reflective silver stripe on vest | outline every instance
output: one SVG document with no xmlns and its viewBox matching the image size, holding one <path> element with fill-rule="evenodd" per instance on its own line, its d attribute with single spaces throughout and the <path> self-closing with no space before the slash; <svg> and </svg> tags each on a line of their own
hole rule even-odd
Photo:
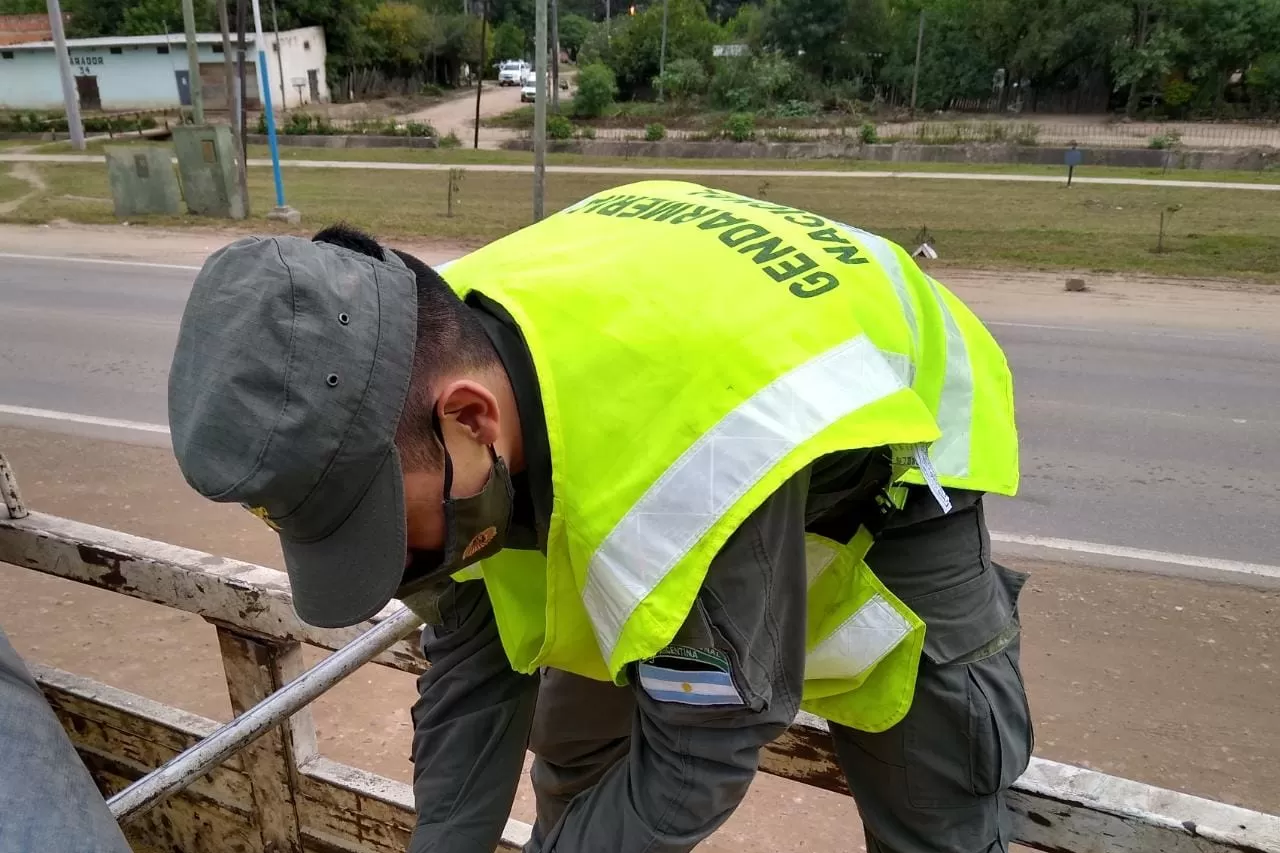
<svg viewBox="0 0 1280 853">
<path fill-rule="evenodd" d="M 937 282 L 928 276 L 929 285 L 944 320 L 946 360 L 944 378 L 937 416 L 941 436 L 929 449 L 929 456 L 939 475 L 964 478 L 969 472 L 969 467 L 973 410 L 973 382 L 972 369 L 964 337 L 949 308 L 941 296 Z"/>
<path fill-rule="evenodd" d="M 914 347 L 914 352 L 917 358 L 920 352 L 920 343 L 918 323 L 914 307 L 898 255 L 889 241 L 879 236 L 850 225 L 842 223 L 835 223 L 847 233 L 857 236 L 864 244 L 867 250 L 876 260 L 891 282 L 910 332 Z M 914 381 L 914 359 L 907 359 L 906 365 L 910 373 L 906 381 L 908 385 Z"/>
<path fill-rule="evenodd" d="M 873 596 L 834 632 L 819 643 L 806 657 L 805 679 L 840 679 L 857 677 L 877 663 L 903 640 L 910 631 L 911 625 L 880 594 Z"/>
<path fill-rule="evenodd" d="M 806 656 L 805 679 L 855 678 L 879 661 L 901 642 L 911 630 L 910 623 L 878 593 L 871 598 L 834 631 L 818 643 Z M 841 548 L 836 543 L 811 536 L 806 538 L 806 571 L 808 587 L 812 588 L 816 581 L 835 559 Z"/>
<path fill-rule="evenodd" d="M 659 477 L 599 545 L 589 562 L 583 598 L 605 659 L 610 660 L 623 628 L 634 610 L 687 554 L 713 525 L 787 454 L 846 415 L 903 389 L 904 385 L 866 335 L 860 335 L 783 374 L 736 407 L 691 446 Z"/>
</svg>

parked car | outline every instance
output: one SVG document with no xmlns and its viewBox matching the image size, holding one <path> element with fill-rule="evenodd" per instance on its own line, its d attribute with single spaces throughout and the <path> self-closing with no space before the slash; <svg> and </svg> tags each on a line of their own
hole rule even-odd
<svg viewBox="0 0 1280 853">
<path fill-rule="evenodd" d="M 530 67 L 528 63 L 522 60 L 508 60 L 500 63 L 499 68 L 498 80 L 499 86 L 520 86 Z"/>
<path fill-rule="evenodd" d="M 521 90 L 521 103 L 532 103 L 536 101 L 536 74 L 530 73 L 525 76 Z"/>
</svg>

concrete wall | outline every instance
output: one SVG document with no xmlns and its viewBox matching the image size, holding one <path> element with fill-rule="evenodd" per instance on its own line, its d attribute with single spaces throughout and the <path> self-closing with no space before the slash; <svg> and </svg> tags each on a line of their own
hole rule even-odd
<svg viewBox="0 0 1280 853">
<path fill-rule="evenodd" d="M 330 95 L 325 74 L 326 46 L 323 29 L 318 26 L 280 32 L 278 54 L 275 35 L 269 32 L 263 34 L 267 45 L 267 66 L 271 84 L 271 97 L 274 110 L 291 109 L 316 102 L 309 84 L 309 71 L 315 71 L 318 85 L 319 102 L 329 102 Z M 282 91 L 281 62 L 283 63 L 283 89 L 284 103 L 281 105 Z M 295 81 L 302 82 L 301 99 Z"/>
<path fill-rule="evenodd" d="M 118 48 L 119 53 L 112 53 L 109 47 L 70 47 L 69 52 L 74 76 L 95 78 L 103 110 L 155 109 L 178 107 L 180 102 L 176 71 L 188 69 L 185 43 L 177 36 L 165 54 L 158 51 L 166 46 L 146 45 L 125 45 Z M 63 99 L 55 54 L 52 48 L 12 49 L 13 59 L 0 59 L 0 109 L 63 110 Z M 222 66 L 223 54 L 214 52 L 214 44 L 200 44 L 198 53 L 203 79 Z M 247 79 L 246 85 L 251 101 L 256 100 L 257 87 Z M 246 79 L 253 72 L 247 56 Z"/>
<path fill-rule="evenodd" d="M 1054 147 L 1001 145 L 922 145 L 911 143 L 863 145 L 854 142 L 784 143 L 756 143 L 675 141 L 649 142 L 642 141 L 568 140 L 548 142 L 548 151 L 560 153 L 576 153 L 592 156 L 734 159 L 847 159 L 895 163 L 1039 164 L 1064 166 L 1066 148 Z M 1242 149 L 1174 152 L 1161 150 L 1122 148 L 1084 148 L 1084 165 L 1162 168 L 1257 171 L 1280 163 L 1280 151 L 1273 149 Z M 520 139 L 506 142 L 503 147 L 513 150 L 532 150 L 532 140 Z"/>
</svg>

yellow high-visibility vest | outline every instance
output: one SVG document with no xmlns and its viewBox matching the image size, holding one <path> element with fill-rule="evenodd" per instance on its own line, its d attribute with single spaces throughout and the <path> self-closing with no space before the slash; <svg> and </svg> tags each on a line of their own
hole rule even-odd
<svg viewBox="0 0 1280 853">
<path fill-rule="evenodd" d="M 627 665 L 651 658 L 670 643 L 691 610 L 711 561 L 734 530 L 784 481 L 823 455 L 843 450 L 892 446 L 898 459 L 924 459 L 918 449 L 929 446 L 937 476 L 945 485 L 1011 494 L 1017 485 L 1017 453 L 1009 372 L 998 346 L 968 311 L 890 242 L 805 211 L 681 182 L 646 181 L 603 192 L 447 265 L 445 276 L 461 297 L 476 290 L 505 307 L 520 328 L 538 375 L 552 462 L 553 507 L 545 558 L 536 552 L 506 551 L 461 575 L 485 582 L 509 661 L 521 673 L 547 666 L 621 684 Z M 807 536 L 809 588 L 805 709 L 867 732 L 884 730 L 910 708 L 925 625 L 868 570 L 863 559 L 873 540 L 864 529 L 849 544 Z M 899 472 L 907 481 L 927 481 L 905 462 Z"/>
</svg>

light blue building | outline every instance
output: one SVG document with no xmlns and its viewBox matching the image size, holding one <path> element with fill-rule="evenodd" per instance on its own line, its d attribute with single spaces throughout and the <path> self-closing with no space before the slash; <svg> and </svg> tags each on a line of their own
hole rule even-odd
<svg viewBox="0 0 1280 853">
<path fill-rule="evenodd" d="M 66 42 L 82 111 L 118 111 L 173 108 L 190 104 L 190 82 L 185 39 L 181 34 L 73 39 Z M 310 27 L 263 35 L 268 44 L 267 69 L 271 83 L 273 106 L 289 108 L 330 100 L 325 74 L 326 47 L 322 28 Z M 0 46 L 0 110 L 62 110 L 64 104 L 55 50 L 52 41 Z M 227 108 L 223 48 L 220 34 L 197 34 L 198 56 L 205 107 L 215 110 Z M 246 105 L 250 108 L 260 107 L 256 49 L 251 32 L 247 37 L 245 61 Z"/>
</svg>

